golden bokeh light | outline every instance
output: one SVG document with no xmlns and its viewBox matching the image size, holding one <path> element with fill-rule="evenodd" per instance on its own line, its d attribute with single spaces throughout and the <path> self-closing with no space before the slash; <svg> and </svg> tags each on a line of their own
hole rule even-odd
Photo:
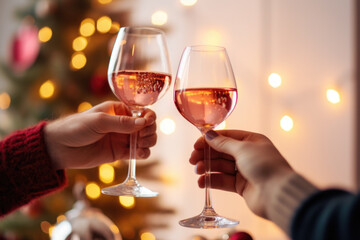
<svg viewBox="0 0 360 240">
<path fill-rule="evenodd" d="M 52 37 L 52 33 L 53 35 L 51 28 L 47 26 L 46 26 L 42 28 L 41 28 L 38 33 L 38 37 L 39 41 L 44 42 L 48 42 Z"/>
<path fill-rule="evenodd" d="M 156 238 L 154 234 L 150 232 L 143 232 L 141 235 L 141 240 L 156 240 Z"/>
<path fill-rule="evenodd" d="M 87 110 L 92 108 L 92 105 L 88 102 L 84 102 L 80 103 L 77 110 L 79 113 L 82 112 L 86 111 Z"/>
<path fill-rule="evenodd" d="M 120 204 L 124 207 L 130 209 L 134 207 L 135 205 L 135 198 L 131 196 L 120 196 L 119 199 Z"/>
<path fill-rule="evenodd" d="M 340 94 L 337 90 L 333 89 L 327 89 L 326 96 L 327 96 L 327 100 L 331 103 L 336 104 L 340 102 Z"/>
<path fill-rule="evenodd" d="M 9 108 L 11 103 L 11 99 L 9 94 L 5 92 L 4 92 L 0 94 L 0 109 L 5 110 Z"/>
<path fill-rule="evenodd" d="M 111 0 L 99 0 L 97 1 L 101 4 L 105 4 L 103 5 L 111 3 L 113 1 Z"/>
<path fill-rule="evenodd" d="M 160 25 L 158 26 L 166 24 L 168 17 L 167 13 L 163 11 L 159 10 L 160 11 L 157 11 L 152 14 L 151 21 L 153 25 Z"/>
<path fill-rule="evenodd" d="M 273 88 L 277 88 L 277 87 L 281 86 L 282 82 L 282 79 L 280 75 L 276 73 L 271 73 L 268 78 L 268 81 L 269 85 L 273 87 Z"/>
<path fill-rule="evenodd" d="M 161 120 L 160 125 L 160 131 L 167 135 L 169 135 L 173 133 L 174 133 L 175 129 L 176 129 L 176 125 L 174 121 L 175 120 L 173 120 L 169 118 L 163 118 L 165 119 Z"/>
<path fill-rule="evenodd" d="M 101 33 L 105 33 L 109 32 L 112 26 L 112 22 L 111 18 L 107 16 L 102 16 L 104 17 L 100 17 L 97 21 L 96 26 L 97 26 L 97 30 Z"/>
<path fill-rule="evenodd" d="M 40 97 L 44 99 L 46 99 L 50 98 L 54 95 L 55 89 L 55 85 L 52 80 L 47 80 L 47 81 L 43 83 L 40 87 L 39 92 Z"/>
<path fill-rule="evenodd" d="M 71 64 L 73 68 L 78 70 L 82 68 L 86 65 L 87 60 L 85 55 L 83 53 L 79 52 L 75 53 L 74 53 L 71 60 Z"/>
<path fill-rule="evenodd" d="M 66 216 L 64 215 L 59 215 L 57 218 L 56 222 L 59 223 L 65 220 L 66 220 Z"/>
<path fill-rule="evenodd" d="M 103 164 L 99 166 L 99 179 L 104 183 L 109 183 L 113 182 L 115 175 L 114 167 L 109 164 Z"/>
<path fill-rule="evenodd" d="M 292 130 L 293 126 L 293 120 L 290 116 L 286 115 L 282 117 L 280 121 L 280 125 L 283 130 L 288 132 L 288 131 Z"/>
<path fill-rule="evenodd" d="M 203 35 L 202 36 L 202 44 L 211 45 L 222 45 L 222 41 L 223 37 L 221 33 L 218 30 L 212 29 L 205 31 Z"/>
<path fill-rule="evenodd" d="M 92 182 L 86 185 L 85 192 L 88 197 L 92 199 L 96 199 L 100 197 L 100 188 L 96 183 Z"/>
<path fill-rule="evenodd" d="M 88 37 L 94 34 L 95 30 L 95 22 L 94 20 L 90 18 L 86 18 L 81 22 L 79 31 L 82 36 L 87 37 Z"/>
<path fill-rule="evenodd" d="M 73 40 L 72 46 L 75 51 L 80 51 L 84 50 L 87 46 L 88 42 L 86 38 L 81 36 L 78 37 Z"/>
<path fill-rule="evenodd" d="M 181 4 L 185 6 L 192 6 L 196 4 L 197 0 L 180 0 Z"/>
</svg>

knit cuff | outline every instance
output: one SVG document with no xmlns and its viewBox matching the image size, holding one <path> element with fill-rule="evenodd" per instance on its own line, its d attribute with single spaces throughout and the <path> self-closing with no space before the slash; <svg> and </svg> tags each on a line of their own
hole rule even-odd
<svg viewBox="0 0 360 240">
<path fill-rule="evenodd" d="M 281 183 L 277 187 L 270 202 L 267 213 L 268 213 L 268 218 L 279 226 L 285 233 L 290 234 L 290 229 L 291 221 L 294 215 L 296 210 L 305 199 L 312 194 L 318 190 L 317 188 L 301 176 L 295 173 L 292 173 Z"/>
<path fill-rule="evenodd" d="M 33 199 L 51 192 L 62 187 L 66 184 L 65 170 L 57 170 L 52 166 L 52 162 L 46 148 L 44 137 L 44 127 L 47 122 L 42 122 L 34 126 L 24 130 L 17 131 L 2 141 L 0 150 L 1 154 L 0 171 L 1 175 L 0 180 L 1 185 L 0 188 L 0 199 L 1 205 L 0 209 L 3 214 L 27 203 Z"/>
</svg>

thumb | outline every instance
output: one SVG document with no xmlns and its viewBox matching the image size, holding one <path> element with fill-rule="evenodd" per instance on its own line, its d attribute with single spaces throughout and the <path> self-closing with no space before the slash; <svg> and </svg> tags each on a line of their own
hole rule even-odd
<svg viewBox="0 0 360 240">
<path fill-rule="evenodd" d="M 121 115 L 100 114 L 99 116 L 94 118 L 94 127 L 98 133 L 107 133 L 111 132 L 122 133 L 131 133 L 139 130 L 144 127 L 146 123 L 146 119 L 141 117 L 133 117 Z"/>
<path fill-rule="evenodd" d="M 220 135 L 216 132 L 212 130 L 209 130 L 205 135 L 206 142 L 210 145 L 210 147 L 216 150 L 216 151 L 225 153 L 233 156 L 234 158 L 237 154 L 238 146 L 239 145 L 239 141 L 232 138 L 221 135 Z"/>
</svg>

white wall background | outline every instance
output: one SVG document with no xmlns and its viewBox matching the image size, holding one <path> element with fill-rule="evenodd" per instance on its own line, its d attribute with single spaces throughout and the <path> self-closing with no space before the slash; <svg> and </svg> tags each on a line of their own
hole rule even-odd
<svg viewBox="0 0 360 240">
<path fill-rule="evenodd" d="M 151 14 L 159 9 L 168 12 L 167 35 L 174 76 L 183 49 L 186 45 L 205 44 L 223 45 L 227 48 L 237 80 L 239 91 L 239 100 L 236 109 L 227 121 L 227 128 L 237 128 L 264 133 L 270 137 L 293 167 L 320 186 L 325 187 L 334 185 L 354 189 L 354 88 L 353 63 L 354 43 L 353 0 L 305 0 L 301 1 L 287 0 L 221 0 L 199 0 L 193 7 L 186 7 L 180 4 L 179 0 L 136 0 L 117 6 L 115 1 L 114 7 L 129 7 L 133 8 L 132 21 L 135 25 L 151 25 Z M 230 229 L 210 230 L 187 229 L 178 225 L 178 220 L 200 213 L 204 202 L 204 191 L 197 188 L 197 177 L 192 166 L 188 162 L 193 143 L 200 135 L 198 131 L 181 117 L 173 104 L 171 91 L 152 108 L 157 112 L 159 122 L 167 116 L 176 121 L 176 131 L 171 135 L 165 135 L 159 132 L 158 144 L 152 150 L 152 158 L 160 159 L 163 163 L 159 173 L 165 177 L 170 177 L 175 180 L 172 184 L 153 185 L 153 188 L 160 191 L 160 197 L 164 205 L 177 208 L 178 213 L 165 219 L 155 216 L 154 221 L 171 223 L 171 228 L 155 232 L 157 239 L 172 240 L 181 240 L 190 239 L 194 235 L 202 235 L 212 239 L 218 239 Z M 239 220 L 240 224 L 233 230 L 244 230 L 250 232 L 255 239 L 268 240 L 288 239 L 274 224 L 257 217 L 250 212 L 241 198 L 234 194 L 217 191 L 213 191 L 214 206 L 218 213 Z M 9 40 L 17 26 L 13 19 L 14 7 L 24 4 L 26 0 L 0 1 L 0 49 L 1 59 L 5 58 Z M 336 86 L 341 93 L 342 101 L 335 106 L 327 102 L 325 93 L 328 86 Z M 275 90 L 267 84 L 267 76 L 272 72 L 278 72 L 283 77 L 283 85 Z M 294 120 L 294 129 L 287 133 L 280 129 L 279 122 L 284 113 L 291 115 Z"/>
</svg>

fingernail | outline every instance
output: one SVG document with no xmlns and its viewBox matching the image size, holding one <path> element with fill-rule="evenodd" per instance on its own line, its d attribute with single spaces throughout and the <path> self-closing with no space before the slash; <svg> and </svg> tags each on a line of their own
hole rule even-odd
<svg viewBox="0 0 360 240">
<path fill-rule="evenodd" d="M 212 130 L 211 130 L 207 132 L 206 133 L 205 135 L 206 139 L 211 140 L 217 137 L 218 136 L 220 135 L 216 132 Z"/>
<path fill-rule="evenodd" d="M 135 119 L 135 125 L 137 126 L 141 126 L 145 124 L 146 120 L 143 118 L 139 118 Z"/>
</svg>

